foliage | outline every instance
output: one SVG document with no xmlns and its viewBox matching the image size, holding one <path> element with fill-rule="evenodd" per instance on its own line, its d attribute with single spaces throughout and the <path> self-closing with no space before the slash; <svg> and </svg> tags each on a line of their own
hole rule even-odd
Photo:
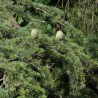
<svg viewBox="0 0 98 98">
<path fill-rule="evenodd" d="M 68 21 L 70 22 L 76 27 L 85 33 L 86 35 L 90 33 L 94 33 L 98 32 L 97 25 L 98 25 L 98 21 L 95 20 L 97 20 L 98 12 L 97 2 L 96 1 L 98 0 L 80 0 L 75 2 L 71 5 L 70 3 L 73 1 L 69 0 L 68 4 L 66 6 L 65 13 L 66 11 Z"/>
<path fill-rule="evenodd" d="M 73 0 L 68 0 L 65 6 L 65 10 L 61 8 L 59 2 L 57 7 L 50 6 L 49 3 L 52 0 L 11 0 L 7 1 L 5 0 L 1 0 L 0 3 L 0 85 L 4 92 L 9 95 L 10 98 L 66 98 L 64 97 L 73 98 L 97 98 L 98 96 L 96 92 L 98 88 L 96 87 L 98 84 L 98 80 L 96 75 L 98 75 L 97 70 L 98 65 L 97 52 L 97 41 L 98 41 L 95 33 L 97 33 L 96 26 L 97 22 L 96 19 L 96 15 L 94 14 L 95 18 L 90 22 L 93 10 L 90 6 L 89 6 L 86 14 L 82 14 L 86 8 L 81 13 L 81 11 L 84 6 L 81 9 L 81 6 L 84 0 L 80 0 L 73 3 Z M 60 41 L 56 40 L 55 31 L 61 30 L 65 33 L 64 39 Z M 32 29 L 38 29 L 39 33 L 36 39 L 32 39 L 31 34 Z M 92 5 L 93 0 L 87 0 L 86 4 Z M 63 16 L 67 13 L 67 20 Z M 86 24 L 83 23 L 86 19 Z M 84 29 L 85 26 L 88 29 Z M 74 4 L 75 6 L 70 7 Z M 90 25 L 87 27 L 88 23 Z M 82 16 L 83 21 L 81 19 Z M 7 98 L 9 97 L 4 97 Z"/>
<path fill-rule="evenodd" d="M 0 98 L 9 98 L 8 93 L 6 90 L 2 89 L 0 89 Z"/>
</svg>

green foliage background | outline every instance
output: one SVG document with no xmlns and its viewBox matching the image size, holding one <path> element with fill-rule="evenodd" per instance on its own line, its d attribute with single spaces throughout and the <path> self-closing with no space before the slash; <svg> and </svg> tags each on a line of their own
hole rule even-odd
<svg viewBox="0 0 98 98">
<path fill-rule="evenodd" d="M 56 1 L 48 0 L 0 0 L 0 98 L 98 98 L 98 78 L 97 80 L 98 74 L 98 38 L 97 40 L 98 34 L 98 5 L 95 0 L 65 0 L 67 1 L 61 0 Z M 64 39 L 60 41 L 56 40 L 55 35 L 58 30 L 62 30 L 65 34 Z M 30 35 L 32 29 L 38 29 L 39 33 L 37 38 L 33 40 Z"/>
</svg>

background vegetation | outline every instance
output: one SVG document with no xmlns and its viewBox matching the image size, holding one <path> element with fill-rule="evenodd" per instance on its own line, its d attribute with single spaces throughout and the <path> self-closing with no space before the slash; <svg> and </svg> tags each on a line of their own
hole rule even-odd
<svg viewBox="0 0 98 98">
<path fill-rule="evenodd" d="M 98 98 L 98 27 L 98 0 L 0 0 L 0 98 Z M 56 40 L 55 35 L 58 30 L 62 30 L 64 33 L 64 38 L 60 41 Z M 32 39 L 31 34 L 31 29 L 37 29 L 39 33 L 36 39 Z"/>
</svg>

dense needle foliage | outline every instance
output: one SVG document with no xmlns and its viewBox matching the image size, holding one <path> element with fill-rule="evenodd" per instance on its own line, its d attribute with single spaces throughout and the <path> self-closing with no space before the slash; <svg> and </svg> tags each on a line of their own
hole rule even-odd
<svg viewBox="0 0 98 98">
<path fill-rule="evenodd" d="M 98 12 L 98 0 L 0 0 L 0 98 L 98 98 L 98 41 Z M 63 30 L 64 36 L 62 40 L 57 40 L 55 36 L 58 30 Z M 31 34 L 32 29 L 38 30 L 38 36 L 34 39 L 32 39 Z"/>
</svg>

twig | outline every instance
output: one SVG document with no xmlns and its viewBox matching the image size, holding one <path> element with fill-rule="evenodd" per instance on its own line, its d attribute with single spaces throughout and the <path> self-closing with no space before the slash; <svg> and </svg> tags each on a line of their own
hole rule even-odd
<svg viewBox="0 0 98 98">
<path fill-rule="evenodd" d="M 0 79 L 0 81 L 4 80 L 2 79 L 4 78 Z"/>
<path fill-rule="evenodd" d="M 39 8 L 36 8 L 36 9 L 41 11 L 48 15 L 49 16 L 50 16 L 47 12 Z"/>
<path fill-rule="evenodd" d="M 61 0 L 58 0 L 57 5 L 56 3 L 56 8 L 57 6 L 60 1 Z"/>
<path fill-rule="evenodd" d="M 31 19 L 34 21 L 45 23 L 45 21 L 38 20 L 36 19 Z"/>
<path fill-rule="evenodd" d="M 3 79 L 3 82 L 1 86 L 0 85 L 0 89 L 4 84 L 5 88 L 5 89 L 9 90 L 7 89 L 9 88 L 7 83 L 6 82 L 6 73 L 5 71 L 2 79 L 0 79 L 1 82 Z"/>
<path fill-rule="evenodd" d="M 54 64 L 53 62 L 52 64 L 49 68 L 51 69 Z"/>
</svg>

